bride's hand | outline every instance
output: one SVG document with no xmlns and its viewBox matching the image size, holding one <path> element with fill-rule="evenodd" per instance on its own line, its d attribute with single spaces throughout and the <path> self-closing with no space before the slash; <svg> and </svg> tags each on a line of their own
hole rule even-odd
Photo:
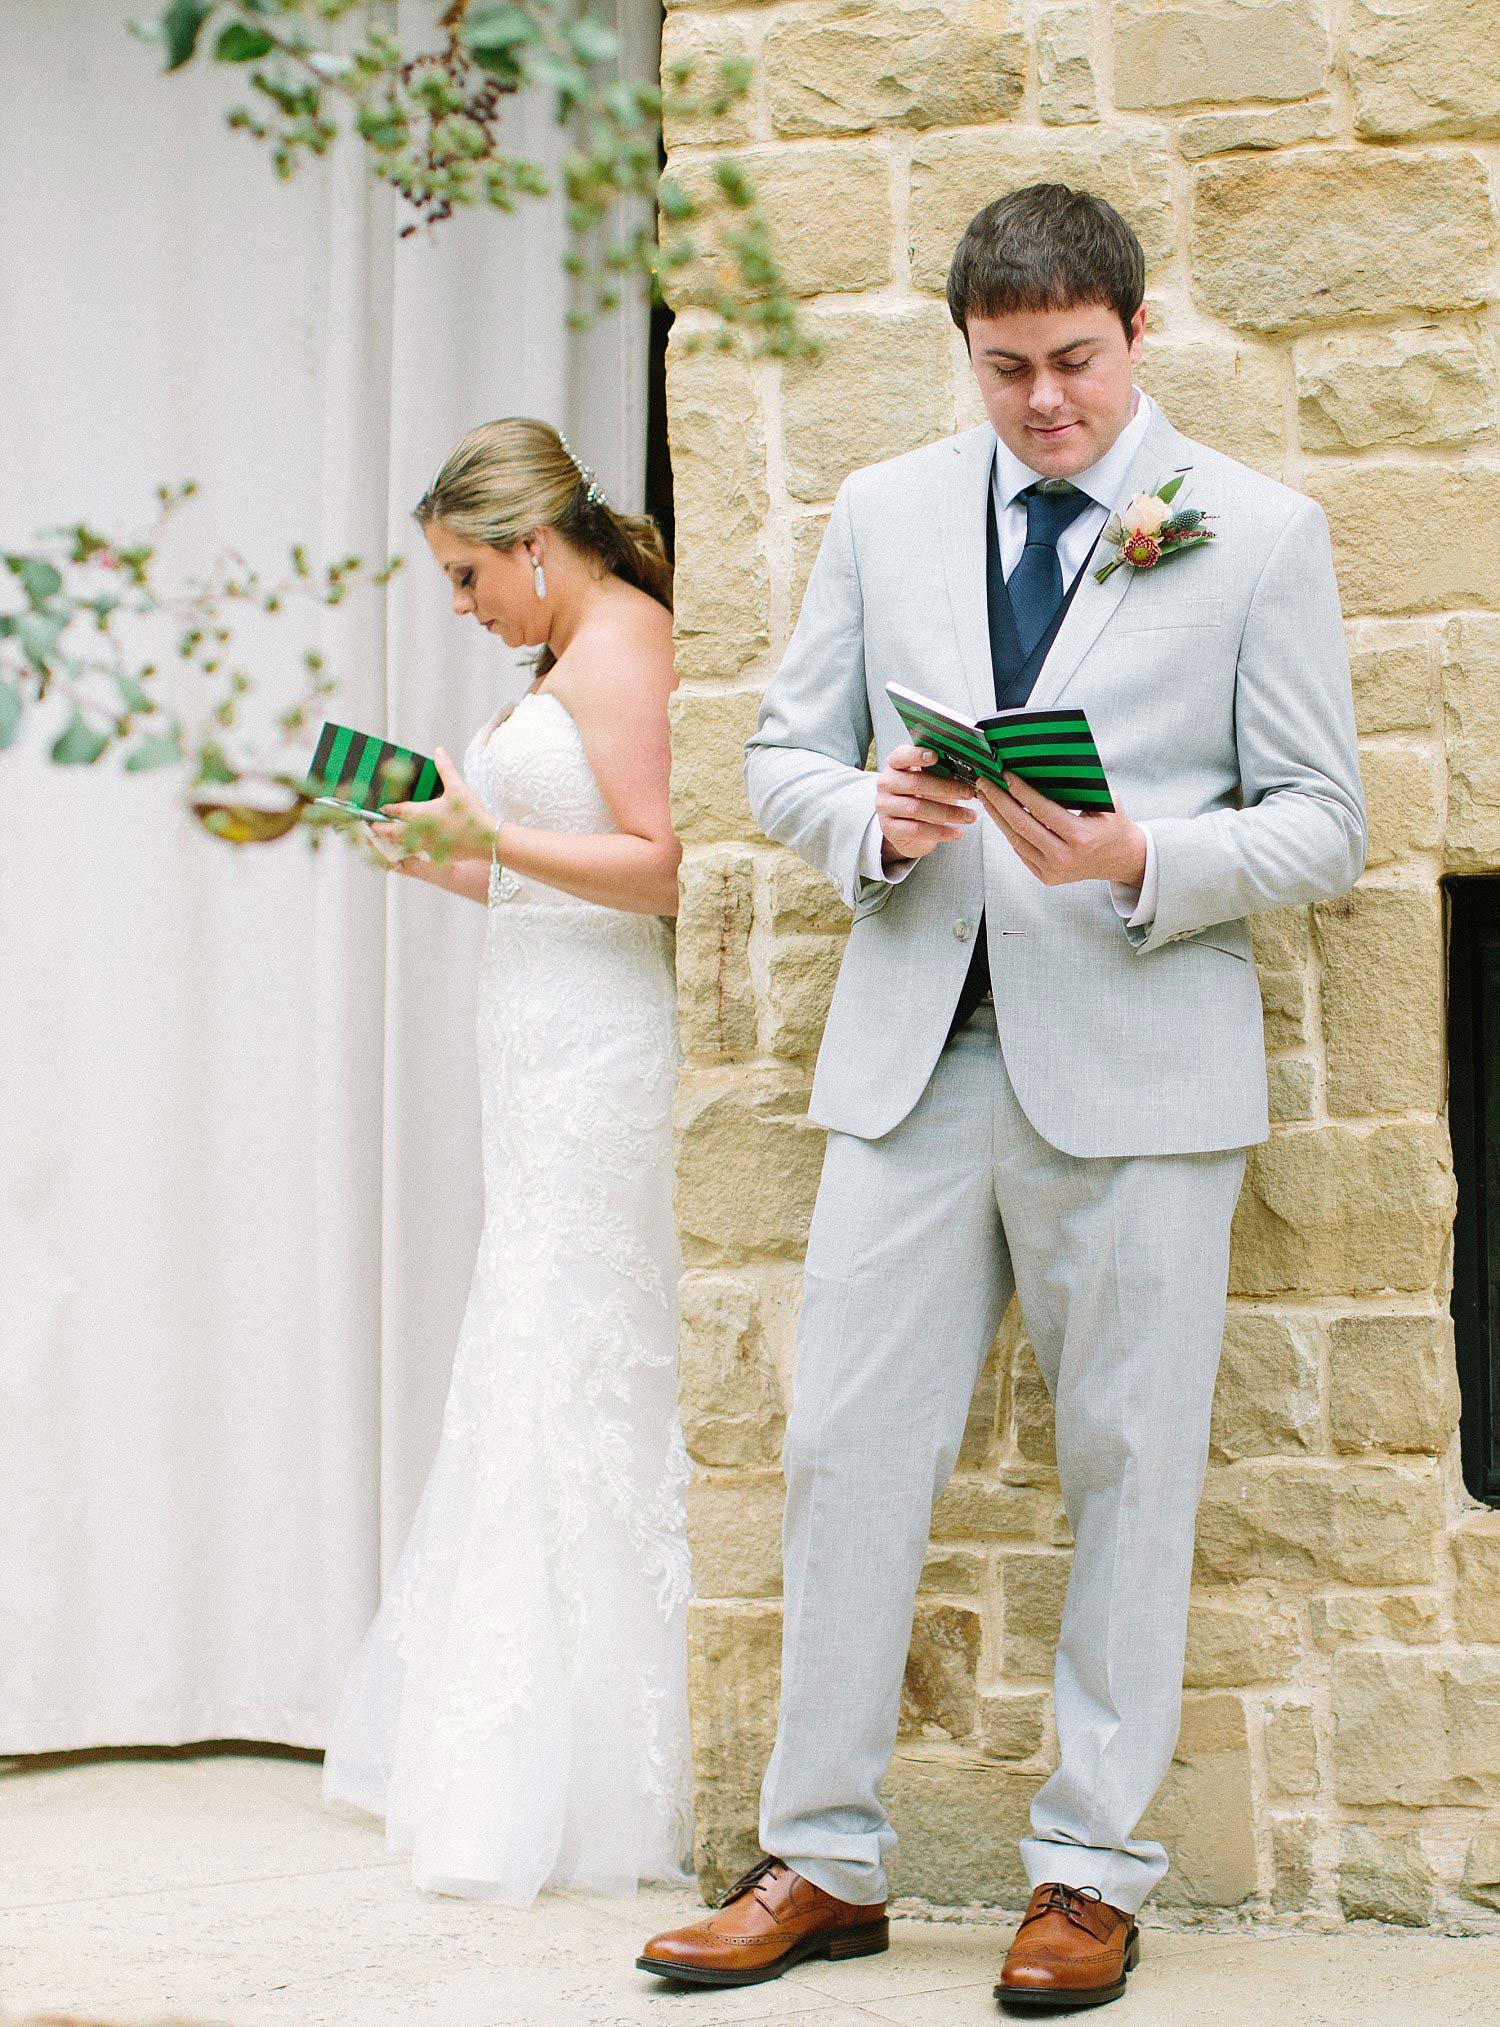
<svg viewBox="0 0 1500 2027">
<path fill-rule="evenodd" d="M 393 803 L 386 806 L 387 821 L 370 825 L 376 836 L 405 846 L 408 851 L 425 851 L 431 858 L 447 861 L 487 857 L 491 853 L 495 826 L 489 811 L 468 786 L 444 749 L 437 748 L 433 758 L 444 788 L 440 797 L 426 801 Z"/>
</svg>

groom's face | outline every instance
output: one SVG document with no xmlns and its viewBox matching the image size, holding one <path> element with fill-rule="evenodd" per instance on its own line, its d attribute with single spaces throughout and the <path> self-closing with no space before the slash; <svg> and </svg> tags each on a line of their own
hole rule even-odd
<svg viewBox="0 0 1500 2027">
<path fill-rule="evenodd" d="M 1133 368 L 1140 355 L 1145 319 L 1144 306 L 1136 314 L 1128 336 L 1115 310 L 1104 304 L 1086 304 L 1064 309 L 1018 310 L 991 316 L 970 316 L 967 321 L 969 354 L 989 419 L 1003 442 L 1027 467 L 1045 477 L 1069 478 L 1088 469 L 1107 452 L 1131 418 L 1134 406 Z"/>
</svg>

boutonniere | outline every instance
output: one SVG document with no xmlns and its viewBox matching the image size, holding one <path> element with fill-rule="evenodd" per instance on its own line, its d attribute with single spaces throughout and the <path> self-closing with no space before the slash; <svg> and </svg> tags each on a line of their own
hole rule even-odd
<svg viewBox="0 0 1500 2027">
<path fill-rule="evenodd" d="M 1206 526 L 1207 517 L 1199 508 L 1172 509 L 1190 468 L 1183 469 L 1152 492 L 1136 494 L 1107 525 L 1101 538 L 1118 552 L 1093 574 L 1101 585 L 1122 565 L 1138 571 L 1153 568 L 1162 561 L 1214 539 L 1214 531 Z"/>
</svg>

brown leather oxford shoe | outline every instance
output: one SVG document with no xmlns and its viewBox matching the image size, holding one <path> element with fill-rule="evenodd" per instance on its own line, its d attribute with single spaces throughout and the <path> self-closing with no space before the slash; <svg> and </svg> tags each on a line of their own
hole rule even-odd
<svg viewBox="0 0 1500 2027">
<path fill-rule="evenodd" d="M 1036 2010 L 1074 2008 L 1108 2003 L 1124 1994 L 1127 1974 L 1140 1959 L 1139 1932 L 1131 1916 L 1103 1902 L 1097 1890 L 1049 1883 L 1036 1887 L 1005 1961 L 994 1995 L 1008 2007 Z"/>
<path fill-rule="evenodd" d="M 878 1953 L 889 1947 L 885 1904 L 850 1904 L 822 1891 L 777 1859 L 767 1857 L 743 1876 L 716 1904 L 716 1911 L 708 1920 L 653 1937 L 636 1961 L 638 1968 L 676 1981 L 713 1986 L 740 1986 L 771 1980 L 806 1958 L 842 1959 Z"/>
</svg>

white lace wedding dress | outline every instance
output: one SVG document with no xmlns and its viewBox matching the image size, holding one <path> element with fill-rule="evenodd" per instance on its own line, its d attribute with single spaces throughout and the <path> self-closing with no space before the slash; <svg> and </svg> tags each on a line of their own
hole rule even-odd
<svg viewBox="0 0 1500 2027">
<path fill-rule="evenodd" d="M 505 871 L 492 882 L 478 1006 L 486 1216 L 435 1461 L 396 1573 L 352 1669 L 328 1743 L 323 1792 L 385 1817 L 388 1846 L 410 1854 L 417 1886 L 524 1904 L 545 1886 L 629 1893 L 642 1878 L 681 1878 L 690 1845 L 685 1619 L 690 1576 L 683 1503 L 687 1470 L 676 1404 L 677 1245 L 672 1206 L 671 1108 L 677 1059 L 671 933 L 664 920 L 607 909 Z M 469 784 L 494 812 L 539 828 L 578 833 L 615 829 L 570 713 L 554 695 L 538 690 L 472 741 L 464 765 Z"/>
</svg>

